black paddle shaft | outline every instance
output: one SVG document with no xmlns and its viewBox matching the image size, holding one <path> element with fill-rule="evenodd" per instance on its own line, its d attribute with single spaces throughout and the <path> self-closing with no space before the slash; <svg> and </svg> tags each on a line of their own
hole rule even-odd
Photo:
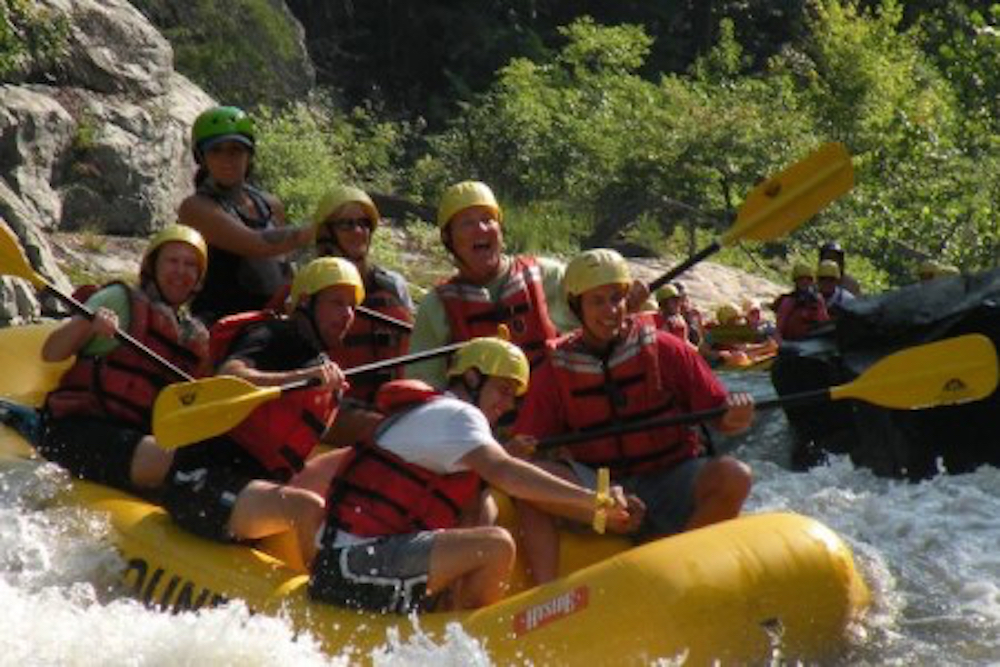
<svg viewBox="0 0 1000 667">
<path fill-rule="evenodd" d="M 394 327 L 407 332 L 411 332 L 413 327 L 412 324 L 385 314 L 367 307 L 358 305 L 355 309 L 358 314 L 368 318 Z"/>
<path fill-rule="evenodd" d="M 693 266 L 719 251 L 722 247 L 718 241 L 716 241 L 688 258 L 683 262 L 653 281 L 648 286 L 650 292 L 654 292 L 661 287 L 685 272 Z"/>
<path fill-rule="evenodd" d="M 114 335 L 116 340 L 150 359 L 181 380 L 189 382 L 195 380 L 192 376 L 172 363 L 120 328 L 116 328 Z M 90 320 L 94 319 L 95 313 L 89 308 L 71 295 L 67 294 L 50 284 L 46 284 L 45 289 L 52 294 L 78 314 Z"/>
<path fill-rule="evenodd" d="M 619 436 L 667 426 L 705 422 L 722 416 L 728 409 L 725 405 L 703 411 L 651 419 L 594 430 L 573 432 L 542 439 L 536 445 L 537 452 L 607 437 Z M 829 388 L 821 388 L 766 400 L 755 404 L 755 410 L 766 410 L 781 406 L 785 407 L 809 404 L 831 399 Z"/>
</svg>

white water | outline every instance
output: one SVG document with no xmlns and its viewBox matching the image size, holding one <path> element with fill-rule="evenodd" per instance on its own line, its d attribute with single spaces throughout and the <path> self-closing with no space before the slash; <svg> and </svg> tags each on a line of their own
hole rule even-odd
<svg viewBox="0 0 1000 667">
<path fill-rule="evenodd" d="M 782 416 L 773 413 L 761 418 L 749 436 L 737 442 L 735 454 L 753 464 L 756 480 L 748 511 L 789 509 L 818 518 L 847 539 L 874 594 L 874 606 L 839 665 L 1000 665 L 1000 470 L 987 468 L 962 476 L 942 476 L 920 484 L 880 479 L 840 458 L 806 474 L 791 474 L 779 465 L 786 456 L 785 425 Z M 169 615 L 147 610 L 123 595 L 116 585 L 117 556 L 103 539 L 105 529 L 101 519 L 82 511 L 43 509 L 43 502 L 64 479 L 51 465 L 39 472 L 13 471 L 0 474 L 0 665 L 348 665 L 350 655 L 326 656 L 308 636 L 297 636 L 283 620 L 251 615 L 236 604 L 196 614 Z M 371 655 L 375 664 L 388 666 L 489 665 L 488 656 L 474 640 L 457 630 L 438 645 L 421 636 L 404 643 L 389 637 L 385 648 Z M 746 374 L 725 379 L 761 395 L 770 390 L 764 376 Z"/>
</svg>

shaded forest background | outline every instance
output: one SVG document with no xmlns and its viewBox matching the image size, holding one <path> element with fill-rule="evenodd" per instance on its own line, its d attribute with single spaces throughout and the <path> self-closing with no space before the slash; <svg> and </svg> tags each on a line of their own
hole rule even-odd
<svg viewBox="0 0 1000 667">
<path fill-rule="evenodd" d="M 445 184 L 471 177 L 492 183 L 505 206 L 508 242 L 516 248 L 568 254 L 582 245 L 621 243 L 658 252 L 686 253 L 726 227 L 751 186 L 827 141 L 842 141 L 855 157 L 858 184 L 852 193 L 782 242 L 730 249 L 723 260 L 778 277 L 796 257 L 814 258 L 817 244 L 835 238 L 847 248 L 852 268 L 870 288 L 911 282 L 916 262 L 931 256 L 972 272 L 997 265 L 1000 253 L 1000 3 L 965 0 L 638 0 L 558 2 L 554 0 L 481 0 L 458 3 L 435 0 L 288 0 L 286 4 L 305 27 L 308 52 L 316 67 L 316 86 L 304 97 L 279 96 L 280 61 L 291 53 L 295 34 L 269 0 L 132 0 L 173 42 L 177 68 L 222 101 L 251 109 L 261 130 L 257 177 L 286 201 L 294 219 L 304 220 L 327 185 L 342 179 L 433 205 Z M 0 70 L 5 45 L 0 31 Z"/>
</svg>

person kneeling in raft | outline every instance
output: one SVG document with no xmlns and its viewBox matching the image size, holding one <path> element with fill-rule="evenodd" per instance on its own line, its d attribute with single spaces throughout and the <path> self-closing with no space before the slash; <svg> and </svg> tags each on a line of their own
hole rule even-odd
<svg viewBox="0 0 1000 667">
<path fill-rule="evenodd" d="M 525 461 L 511 457 L 490 430 L 528 388 L 529 362 L 519 347 L 499 338 L 474 338 L 459 350 L 448 372 L 450 392 L 441 394 L 422 382 L 410 380 L 387 383 L 378 394 L 379 406 L 390 415 L 377 431 L 374 443 L 354 450 L 334 481 L 327 500 L 328 518 L 320 536 L 320 551 L 312 565 L 309 592 L 314 599 L 347 607 L 400 613 L 436 608 L 469 609 L 491 604 L 502 598 L 515 560 L 515 542 L 506 529 L 496 526 L 463 527 L 463 517 L 477 517 L 481 506 L 483 480 L 514 497 L 558 507 L 581 516 L 605 515 L 610 526 L 625 526 L 630 518 L 620 489 L 612 488 L 609 501 L 599 503 L 597 493 L 558 478 Z"/>
<path fill-rule="evenodd" d="M 161 486 L 171 467 L 174 452 L 158 447 L 152 434 L 152 408 L 161 387 L 179 379 L 178 373 L 199 376 L 210 370 L 208 331 L 181 307 L 195 296 L 207 272 L 208 255 L 205 241 L 195 229 L 180 225 L 169 225 L 152 237 L 142 257 L 138 288 L 117 281 L 101 287 L 88 298 L 85 305 L 95 313 L 92 319 L 77 314 L 49 334 L 41 352 L 45 362 L 59 362 L 76 355 L 76 360 L 46 399 L 40 442 L 36 445 L 40 454 L 70 471 L 75 476 L 141 495 Z M 147 348 L 146 354 L 113 338 L 119 328 Z"/>
<path fill-rule="evenodd" d="M 614 250 L 594 249 L 575 257 L 567 267 L 564 284 L 567 301 L 583 324 L 581 329 L 550 344 L 549 360 L 535 371 L 532 383 L 512 432 L 540 439 L 572 431 L 586 431 L 653 418 L 712 409 L 724 404 L 729 408 L 713 426 L 724 434 L 736 434 L 748 428 L 754 413 L 752 397 L 745 393 L 729 394 L 694 348 L 666 331 L 657 330 L 649 318 L 626 314 L 626 299 L 632 280 L 626 261 Z M 542 463 L 551 472 L 587 486 L 594 485 L 594 468 L 610 467 L 612 478 L 646 505 L 644 514 L 634 513 L 635 523 L 629 527 L 640 541 L 700 527 L 737 516 L 752 484 L 750 469 L 733 457 L 703 458 L 704 446 L 695 428 L 679 425 L 586 441 L 567 449 L 565 461 Z M 551 513 L 564 514 L 558 507 L 519 503 L 526 560 L 536 584 L 552 580 L 557 574 L 559 544 Z"/>
<path fill-rule="evenodd" d="M 336 345 L 352 323 L 354 307 L 364 299 L 364 288 L 356 267 L 346 259 L 326 257 L 314 260 L 296 275 L 291 292 L 292 313 L 286 318 L 269 312 L 249 313 L 240 331 L 230 331 L 223 350 L 214 351 L 220 357 L 218 373 L 240 377 L 260 387 L 273 387 L 315 378 L 316 387 L 282 392 L 280 396 L 255 408 L 241 424 L 223 435 L 177 450 L 174 472 L 165 486 L 163 503 L 173 518 L 182 527 L 198 535 L 223 542 L 257 539 L 294 529 L 305 558 L 312 556 L 316 526 L 324 519 L 324 499 L 316 492 L 298 486 L 294 478 L 337 414 L 339 398 L 348 385 L 340 368 L 327 358 L 325 351 Z M 324 456 L 340 456 L 343 452 L 333 451 Z"/>
</svg>

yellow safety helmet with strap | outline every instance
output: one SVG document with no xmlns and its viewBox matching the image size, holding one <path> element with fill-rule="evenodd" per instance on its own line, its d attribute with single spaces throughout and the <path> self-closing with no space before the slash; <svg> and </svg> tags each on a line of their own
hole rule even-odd
<svg viewBox="0 0 1000 667">
<path fill-rule="evenodd" d="M 481 206 L 491 209 L 497 221 L 502 223 L 502 211 L 491 188 L 484 183 L 477 181 L 464 181 L 451 186 L 443 193 L 437 215 L 437 224 L 439 229 L 444 229 L 448 224 L 454 215 L 467 208 L 475 206 Z"/>
<path fill-rule="evenodd" d="M 499 337 L 482 337 L 472 339 L 457 351 L 448 373 L 449 377 L 459 376 L 471 369 L 476 369 L 484 375 L 509 379 L 517 383 L 516 395 L 520 396 L 525 394 L 529 386 L 530 367 L 526 356 L 519 347 Z"/>
<path fill-rule="evenodd" d="M 805 277 L 813 278 L 815 277 L 813 269 L 810 265 L 803 262 L 798 262 L 793 266 L 792 273 L 792 279 L 795 280 Z"/>
<path fill-rule="evenodd" d="M 819 263 L 817 273 L 817 277 L 822 278 L 832 278 L 839 279 L 841 278 L 841 274 L 839 266 L 835 260 L 824 260 Z"/>
<path fill-rule="evenodd" d="M 675 285 L 667 284 L 658 290 L 655 295 L 660 303 L 672 298 L 679 298 L 681 295 Z"/>
<path fill-rule="evenodd" d="M 345 259 L 337 257 L 322 257 L 312 261 L 295 276 L 291 289 L 290 300 L 293 307 L 297 307 L 303 297 L 310 297 L 328 287 L 337 286 L 346 286 L 353 287 L 355 296 L 355 305 L 361 304 L 365 297 L 365 288 L 360 275 L 354 264 Z"/>
<path fill-rule="evenodd" d="M 152 276 L 154 269 L 150 262 L 156 251 L 165 244 L 172 242 L 181 242 L 193 247 L 197 253 L 200 270 L 199 277 L 203 279 L 207 270 L 208 260 L 207 244 L 201 234 L 194 228 L 179 224 L 173 224 L 165 227 L 153 235 L 143 253 L 140 265 L 140 276 Z"/>
<path fill-rule="evenodd" d="M 717 308 L 716 315 L 717 322 L 721 325 L 728 325 L 733 323 L 739 318 L 740 312 L 734 303 L 724 303 Z"/>
<path fill-rule="evenodd" d="M 318 227 L 325 223 L 331 215 L 343 206 L 350 203 L 355 203 L 361 206 L 369 216 L 372 222 L 372 231 L 374 232 L 380 221 L 380 214 L 371 197 L 362 189 L 347 185 L 337 185 L 328 192 L 320 201 L 312 217 L 312 223 Z"/>
<path fill-rule="evenodd" d="M 624 258 L 615 250 L 607 249 L 592 249 L 578 255 L 568 264 L 563 281 L 564 291 L 568 299 L 572 299 L 581 295 L 588 290 L 608 284 L 619 284 L 627 288 L 631 286 L 632 279 L 628 264 Z"/>
</svg>

